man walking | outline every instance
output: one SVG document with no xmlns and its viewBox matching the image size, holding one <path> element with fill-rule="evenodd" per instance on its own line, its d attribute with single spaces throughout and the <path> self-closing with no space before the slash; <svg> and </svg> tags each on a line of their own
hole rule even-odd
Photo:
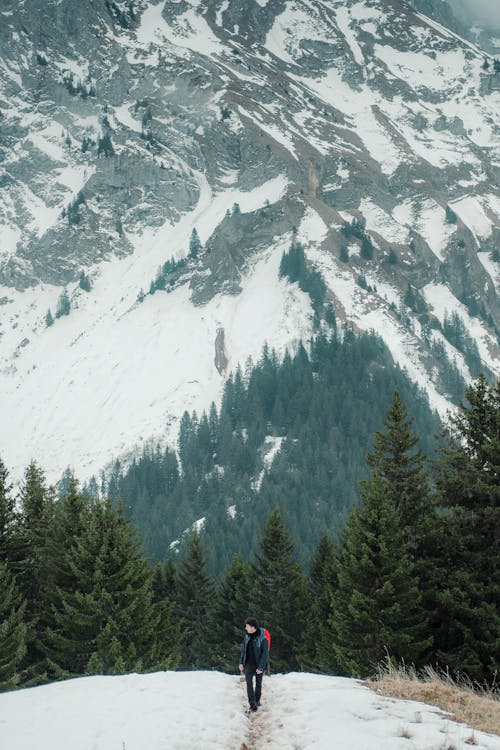
<svg viewBox="0 0 500 750">
<path fill-rule="evenodd" d="M 263 628 L 259 628 L 256 618 L 252 617 L 247 617 L 245 624 L 246 633 L 244 637 L 239 666 L 240 672 L 245 672 L 248 699 L 251 711 L 257 711 L 261 699 L 263 674 L 268 662 L 269 654 L 268 642 Z M 254 676 L 255 678 L 255 689 L 254 686 Z"/>
</svg>

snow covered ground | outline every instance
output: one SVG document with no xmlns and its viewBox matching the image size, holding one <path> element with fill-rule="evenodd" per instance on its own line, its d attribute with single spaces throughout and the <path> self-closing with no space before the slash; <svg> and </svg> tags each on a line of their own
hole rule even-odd
<svg viewBox="0 0 500 750">
<path fill-rule="evenodd" d="M 197 208 L 174 226 L 167 223 L 157 231 L 147 230 L 135 239 L 136 252 L 125 258 L 115 258 L 95 271 L 92 293 L 83 293 L 75 282 L 67 287 L 72 300 L 72 314 L 57 319 L 52 327 L 46 329 L 43 318 L 49 306 L 54 312 L 60 289 L 49 285 L 20 292 L 0 286 L 0 299 L 3 294 L 11 300 L 0 327 L 2 346 L 0 353 L 0 408 L 9 430 L 0 439 L 0 454 L 17 482 L 31 459 L 39 461 L 51 483 L 57 481 L 66 467 L 71 466 L 81 481 L 99 473 L 107 463 L 155 438 L 175 444 L 179 420 L 185 410 L 201 412 L 220 400 L 225 378 L 215 366 L 215 342 L 218 330 L 223 329 L 227 374 L 240 364 L 243 368 L 248 358 L 258 361 L 265 343 L 280 353 L 309 337 L 312 329 L 312 314 L 309 297 L 279 276 L 279 263 L 292 238 L 274 242 L 253 260 L 242 279 L 240 295 L 217 294 L 207 305 L 194 307 L 188 285 L 147 296 L 142 304 L 136 302 L 139 290 L 148 288 L 160 265 L 172 256 L 179 258 L 186 254 L 193 225 L 204 243 L 236 201 L 244 214 L 281 199 L 288 182 L 279 176 L 248 192 L 231 189 L 215 194 L 200 174 L 200 199 Z"/>
<path fill-rule="evenodd" d="M 249 750 L 385 750 L 465 750 L 472 745 L 479 750 L 500 750 L 500 737 L 484 734 L 452 721 L 437 708 L 411 701 L 397 700 L 377 695 L 359 682 L 349 679 L 300 673 L 273 676 L 264 678 L 262 707 L 256 715 L 247 716 L 245 689 L 239 678 L 214 672 L 168 672 L 153 674 L 82 678 L 0 695 L 0 747 L 4 750 L 163 750 L 240 750 L 245 747 Z"/>
</svg>

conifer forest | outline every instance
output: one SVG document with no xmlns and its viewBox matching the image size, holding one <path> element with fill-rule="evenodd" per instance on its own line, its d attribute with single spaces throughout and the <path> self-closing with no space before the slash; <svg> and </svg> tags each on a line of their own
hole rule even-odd
<svg viewBox="0 0 500 750">
<path fill-rule="evenodd" d="M 42 465 L 31 461 L 17 490 L 13 488 L 6 465 L 0 460 L 0 688 L 34 685 L 71 676 L 177 669 L 237 670 L 245 617 L 252 614 L 272 632 L 271 672 L 298 670 L 362 677 L 370 676 L 384 658 L 421 667 L 430 664 L 491 685 L 500 659 L 500 383 L 491 383 L 481 374 L 465 391 L 457 411 L 443 427 L 422 394 L 392 362 L 380 338 L 345 331 L 343 336 L 320 337 L 280 360 L 266 348 L 259 362 L 229 377 L 219 410 L 213 404 L 208 414 L 184 414 L 176 448 L 149 448 L 125 467 L 117 463 L 109 476 L 82 485 L 69 471 L 56 488 L 48 485 Z M 277 451 L 271 464 L 268 451 Z"/>
</svg>

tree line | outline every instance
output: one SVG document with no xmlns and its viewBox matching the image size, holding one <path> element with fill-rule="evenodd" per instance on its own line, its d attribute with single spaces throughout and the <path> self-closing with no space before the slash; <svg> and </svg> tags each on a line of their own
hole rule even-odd
<svg viewBox="0 0 500 750">
<path fill-rule="evenodd" d="M 271 663 L 273 671 L 303 670 L 367 677 L 385 657 L 419 666 L 433 664 L 481 682 L 494 680 L 500 655 L 500 506 L 500 382 L 490 386 L 482 375 L 466 392 L 464 402 L 442 431 L 430 470 L 400 393 L 395 391 L 381 430 L 376 430 L 358 500 L 336 542 L 323 535 L 306 568 L 297 561 L 294 538 L 285 525 L 279 507 L 257 520 L 262 524 L 258 550 L 247 560 L 236 554 L 226 571 L 215 579 L 208 570 L 204 531 L 192 533 L 183 558 L 153 565 L 142 556 L 137 538 L 120 504 L 83 495 L 73 477 L 59 495 L 46 485 L 42 469 L 32 462 L 28 467 L 18 497 L 14 499 L 5 466 L 0 461 L 0 683 L 3 689 L 84 674 L 107 674 L 170 668 L 236 670 L 245 616 L 253 613 L 272 633 Z"/>
<path fill-rule="evenodd" d="M 358 335 L 348 330 L 318 335 L 306 346 L 301 345 L 281 358 L 265 347 L 259 360 L 233 373 L 226 381 L 220 405 L 212 404 L 207 413 L 183 413 L 176 447 L 146 447 L 141 454 L 123 467 L 119 462 L 103 480 L 89 483 L 84 490 L 92 495 L 123 499 L 126 512 L 141 535 L 144 552 L 158 561 L 165 559 L 171 543 L 184 538 L 184 531 L 205 516 L 204 536 L 210 574 L 218 577 L 227 569 L 238 551 L 246 561 L 257 551 L 263 520 L 277 504 L 286 525 L 296 542 L 298 560 L 305 567 L 324 532 L 335 541 L 358 497 L 358 481 L 368 473 L 365 457 L 396 389 L 414 417 L 416 429 L 422 437 L 422 449 L 433 456 L 433 434 L 439 430 L 439 417 L 431 410 L 426 397 L 394 363 L 382 339 L 372 333 Z M 280 445 L 280 449 L 271 462 L 271 448 Z"/>
</svg>

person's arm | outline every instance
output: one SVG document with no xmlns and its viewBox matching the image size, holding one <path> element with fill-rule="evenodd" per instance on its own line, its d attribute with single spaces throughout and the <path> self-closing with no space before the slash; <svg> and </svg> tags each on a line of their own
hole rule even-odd
<svg viewBox="0 0 500 750">
<path fill-rule="evenodd" d="M 245 660 L 246 654 L 246 638 L 244 638 L 243 642 L 242 651 L 241 649 L 239 668 L 239 669 L 241 673 L 244 669 Z"/>
</svg>

